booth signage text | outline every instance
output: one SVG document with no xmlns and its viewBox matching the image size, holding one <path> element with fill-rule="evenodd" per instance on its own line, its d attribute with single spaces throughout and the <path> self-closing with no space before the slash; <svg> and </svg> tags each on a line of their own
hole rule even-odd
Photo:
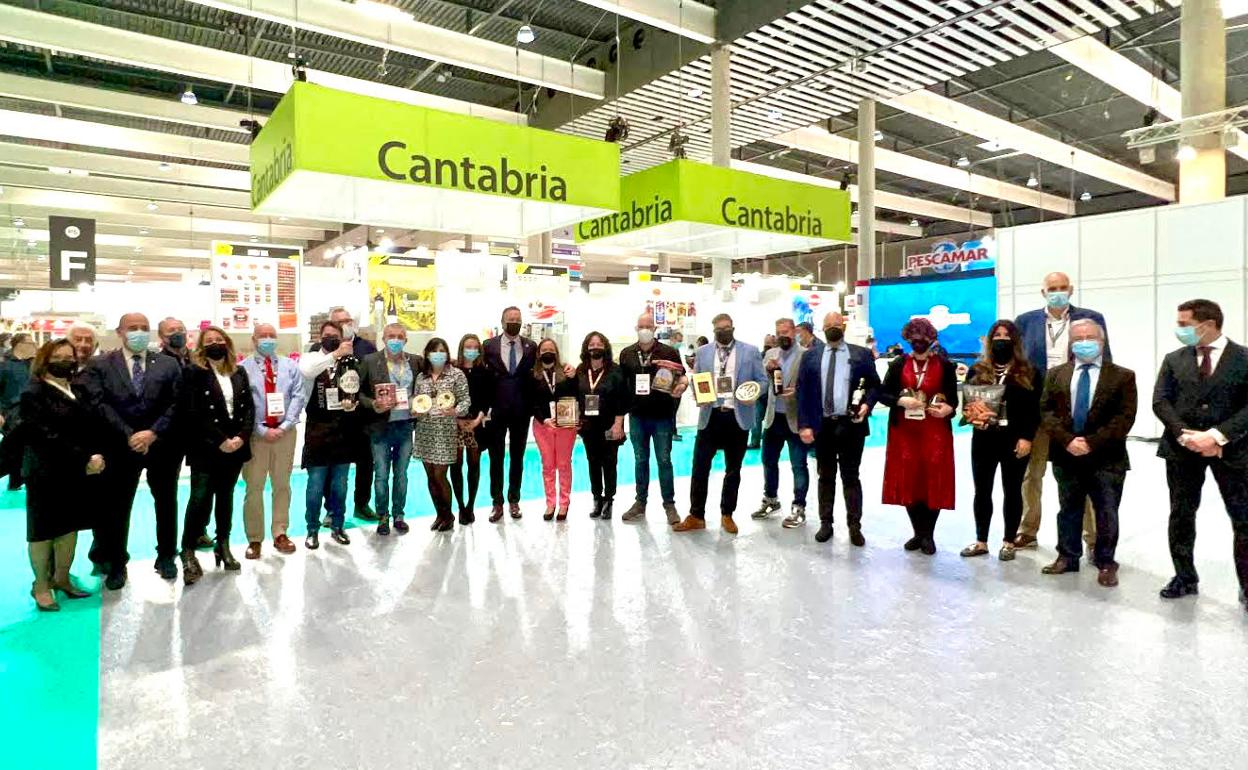
<svg viewBox="0 0 1248 770">
<path fill-rule="evenodd" d="M 49 216 L 50 241 L 49 246 L 49 287 L 53 289 L 70 289 L 82 284 L 94 285 L 96 277 L 96 245 L 95 241 L 96 223 L 95 219 L 57 216 Z"/>
</svg>

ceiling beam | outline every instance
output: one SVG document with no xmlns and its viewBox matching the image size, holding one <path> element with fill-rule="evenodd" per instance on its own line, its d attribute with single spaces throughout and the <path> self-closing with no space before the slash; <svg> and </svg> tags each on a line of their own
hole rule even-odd
<svg viewBox="0 0 1248 770">
<path fill-rule="evenodd" d="M 924 89 L 905 94 L 883 101 L 889 106 L 928 121 L 988 140 L 1056 165 L 1170 202 L 1177 198 L 1173 184 L 1111 160 L 1077 148 L 1058 140 Z"/>
<path fill-rule="evenodd" d="M 99 194 L 139 200 L 146 205 L 172 203 L 235 209 L 251 217 L 250 194 L 244 191 L 219 189 L 96 176 L 66 175 L 44 170 L 0 167 L 0 184 L 6 187 L 38 189 Z"/>
<path fill-rule="evenodd" d="M 705 44 L 716 42 L 716 12 L 714 8 L 691 0 L 577 0 L 582 3 L 622 17 L 632 19 L 662 30 Z"/>
<path fill-rule="evenodd" d="M 0 40 L 193 78 L 254 88 L 283 95 L 293 80 L 290 64 L 192 44 L 9 5 L 0 4 Z M 307 68 L 307 80 L 327 87 L 406 103 L 513 123 L 525 123 L 525 117 L 514 112 L 443 97 L 377 82 Z"/>
<path fill-rule="evenodd" d="M 875 161 L 876 169 L 994 199 L 1009 201 L 1072 217 L 1076 211 L 1072 201 L 1034 189 L 1008 183 L 931 161 L 876 147 Z M 808 127 L 788 132 L 769 140 L 794 148 L 855 164 L 858 157 L 858 142 L 831 134 L 819 127 Z"/>
<path fill-rule="evenodd" d="M 164 163 L 156 160 L 99 153 L 83 150 L 57 148 L 5 142 L 0 138 L 0 166 L 14 166 L 42 169 L 55 167 L 82 170 L 91 173 L 133 179 L 244 191 L 250 191 L 250 175 L 248 171 L 172 162 Z"/>
<path fill-rule="evenodd" d="M 414 20 L 394 5 L 394 18 L 375 16 L 357 4 L 333 0 L 189 0 L 193 3 L 312 32 L 421 58 L 594 99 L 604 99 L 605 75 L 601 71 L 519 48 Z"/>
<path fill-rule="evenodd" d="M 153 155 L 202 160 L 246 166 L 249 162 L 249 149 L 248 145 L 178 135 L 39 114 L 4 110 L 0 110 L 0 136 L 4 136 L 103 148 Z"/>
</svg>

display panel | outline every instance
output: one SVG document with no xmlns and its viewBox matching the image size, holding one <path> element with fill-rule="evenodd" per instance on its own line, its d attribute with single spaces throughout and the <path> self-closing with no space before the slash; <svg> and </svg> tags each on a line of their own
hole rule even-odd
<svg viewBox="0 0 1248 770">
<path fill-rule="evenodd" d="M 946 275 L 871 280 L 869 291 L 870 324 L 877 340 L 877 348 L 882 354 L 889 346 L 900 343 L 909 352 L 900 335 L 903 327 L 911 318 L 921 316 L 930 319 L 938 331 L 940 344 L 950 356 L 966 359 L 977 357 L 983 348 L 981 340 L 996 319 L 997 307 L 997 291 L 995 271 L 990 268 Z"/>
</svg>

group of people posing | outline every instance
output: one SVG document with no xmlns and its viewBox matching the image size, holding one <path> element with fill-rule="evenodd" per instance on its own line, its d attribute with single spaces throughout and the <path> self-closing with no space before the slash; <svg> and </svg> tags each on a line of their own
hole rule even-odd
<svg viewBox="0 0 1248 770">
<path fill-rule="evenodd" d="M 647 517 L 652 455 L 657 466 L 663 514 L 676 533 L 705 529 L 710 471 L 717 453 L 725 457 L 719 506 L 721 529 L 734 535 L 741 469 L 752 428 L 762 422 L 763 501 L 752 517 L 763 521 L 779 511 L 779 459 L 787 446 L 793 477 L 793 504 L 782 527 L 805 525 L 810 453 L 817 460 L 819 543 L 831 540 L 837 475 L 841 475 L 850 543 L 865 546 L 860 465 L 874 407 L 890 410 L 882 502 L 905 507 L 914 531 L 904 548 L 932 555 L 939 512 L 954 508 L 953 420 L 970 425 L 977 540 L 961 551 L 968 558 L 987 555 L 996 473 L 1001 471 L 1005 530 L 999 559 L 1037 545 L 1043 475 L 1051 462 L 1059 489 L 1057 557 L 1045 574 L 1078 572 L 1085 542 L 1101 586 L 1117 586 L 1118 508 L 1129 463 L 1126 442 L 1138 408 L 1135 375 L 1112 362 L 1102 316 L 1070 304 L 1070 278 L 1057 272 L 1044 279 L 1045 307 L 992 325 L 964 384 L 938 345 L 937 331 L 926 318 L 914 318 L 901 331 L 911 351 L 894 357 L 881 381 L 872 351 L 845 341 L 846 320 L 836 311 L 822 319 L 823 341 L 783 318 L 775 323 L 775 346 L 765 352 L 736 338 L 731 316 L 713 318 L 714 340 L 698 348 L 690 361 L 656 337 L 653 317 L 638 318 L 635 341 L 616 356 L 605 334 L 588 333 L 575 360 L 565 359 L 555 341 L 523 338 L 520 310 L 508 307 L 494 338 L 465 335 L 453 351 L 444 339 L 432 338 L 418 355 L 407 352 L 407 330 L 395 323 L 381 330 L 382 349 L 357 334 L 349 313 L 339 307 L 320 327 L 316 347 L 296 360 L 276 355 L 277 330 L 263 323 L 253 330 L 254 353 L 239 360 L 228 333 L 209 326 L 189 353 L 185 327 L 174 318 L 159 323 L 160 352 L 152 351 L 148 319 L 128 313 L 117 327 L 122 349 L 98 356 L 92 330 L 84 326 L 39 348 L 7 442 L 20 442 L 35 599 L 40 609 L 57 610 L 56 595 L 85 596 L 68 577 L 78 530 L 95 529 L 90 557 L 110 590 L 125 586 L 130 512 L 142 471 L 155 501 L 158 574 L 192 584 L 204 574 L 195 550 L 211 546 L 217 567 L 240 569 L 229 548 L 234 486 L 243 476 L 246 559 L 261 559 L 265 530 L 264 484 L 272 485 L 269 535 L 280 555 L 296 551 L 287 533 L 297 424 L 304 421 L 302 463 L 307 472 L 305 548 L 319 549 L 322 525 L 338 545 L 351 543 L 345 527 L 350 465 L 355 465 L 354 516 L 376 522 L 376 535 L 406 534 L 407 467 L 414 457 L 424 465 L 437 532 L 473 524 L 482 452 L 490 453 L 490 523 L 519 518 L 524 454 L 531 429 L 541 457 L 547 522 L 569 516 L 573 447 L 581 437 L 593 495 L 592 519 L 614 517 L 617 453 L 628 435 L 635 453 L 635 500 L 620 518 L 635 523 Z M 1186 346 L 1165 358 L 1155 390 L 1154 410 L 1167 429 L 1161 445 L 1171 491 L 1170 543 L 1176 574 L 1160 594 L 1169 599 L 1197 592 L 1194 521 L 1206 468 L 1213 471 L 1235 529 L 1234 555 L 1242 590 L 1248 581 L 1248 350 L 1222 336 L 1222 310 L 1210 300 L 1194 300 L 1179 306 L 1177 336 Z M 690 385 L 700 392 L 687 516 L 677 512 L 671 454 L 679 402 Z M 178 539 L 177 481 L 184 458 L 191 467 L 191 491 Z M 215 539 L 206 534 L 215 512 Z"/>
</svg>

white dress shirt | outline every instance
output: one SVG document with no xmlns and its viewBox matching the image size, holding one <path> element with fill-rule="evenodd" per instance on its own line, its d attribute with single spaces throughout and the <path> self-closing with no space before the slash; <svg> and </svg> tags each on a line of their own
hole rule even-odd
<svg viewBox="0 0 1248 770">
<path fill-rule="evenodd" d="M 1047 368 L 1051 370 L 1068 362 L 1070 354 L 1070 324 L 1069 309 L 1065 309 L 1060 318 L 1055 318 L 1047 310 L 1045 314 L 1046 326 L 1046 346 Z"/>
<path fill-rule="evenodd" d="M 1211 371 L 1216 372 L 1223 353 L 1227 347 L 1228 341 L 1225 335 L 1220 335 L 1207 346 L 1213 349 L 1209 353 L 1211 361 Z M 1197 367 L 1199 371 L 1202 355 L 1198 348 L 1203 346 L 1197 344 L 1196 355 Z"/>
<path fill-rule="evenodd" d="M 712 359 L 712 372 L 717 381 L 723 371 L 724 375 L 733 379 L 733 385 L 735 389 L 736 357 L 737 353 L 735 341 L 729 350 L 729 354 L 724 365 L 720 365 L 720 352 L 722 348 L 717 342 L 714 347 Z M 735 407 L 735 398 L 731 395 L 720 400 L 718 406 L 731 409 Z"/>
</svg>

